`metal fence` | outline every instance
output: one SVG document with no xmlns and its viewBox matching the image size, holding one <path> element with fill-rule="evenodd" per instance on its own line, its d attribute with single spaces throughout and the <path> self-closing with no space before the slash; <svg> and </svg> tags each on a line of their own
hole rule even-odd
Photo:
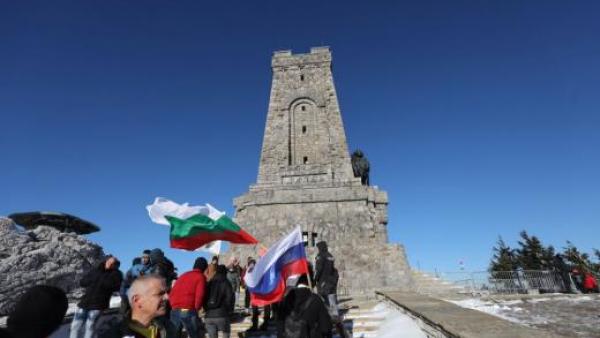
<svg viewBox="0 0 600 338">
<path fill-rule="evenodd" d="M 486 271 L 468 272 L 454 272 L 436 273 L 437 277 L 450 282 L 460 287 L 465 293 L 480 294 L 514 294 L 538 292 L 541 293 L 551 293 L 564 292 L 568 289 L 566 283 L 570 283 L 570 277 L 563 275 L 555 271 L 541 271 L 524 270 L 520 271 L 510 271 L 490 272 Z"/>
</svg>

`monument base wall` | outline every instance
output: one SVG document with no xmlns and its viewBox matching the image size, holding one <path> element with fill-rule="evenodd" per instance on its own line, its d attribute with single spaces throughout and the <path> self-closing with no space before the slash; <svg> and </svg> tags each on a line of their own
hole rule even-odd
<svg viewBox="0 0 600 338">
<path fill-rule="evenodd" d="M 298 226 L 308 234 L 307 254 L 313 263 L 317 251 L 315 245 L 319 241 L 326 241 L 336 260 L 336 266 L 340 274 L 339 293 L 352 293 L 369 291 L 379 289 L 408 290 L 412 288 L 411 274 L 404 249 L 401 245 L 387 243 L 387 194 L 374 187 L 352 185 L 348 186 L 332 185 L 328 187 L 316 187 L 312 188 L 283 186 L 277 187 L 252 187 L 248 193 L 235 199 L 234 203 L 236 208 L 235 221 L 258 239 L 266 248 Z M 232 253 L 245 261 L 247 256 L 257 257 L 258 246 L 233 245 Z"/>
</svg>

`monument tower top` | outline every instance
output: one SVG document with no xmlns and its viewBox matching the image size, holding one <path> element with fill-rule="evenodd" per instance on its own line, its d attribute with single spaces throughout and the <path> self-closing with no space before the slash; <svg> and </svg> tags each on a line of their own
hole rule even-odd
<svg viewBox="0 0 600 338">
<path fill-rule="evenodd" d="M 294 54 L 289 50 L 273 52 L 272 67 L 273 74 L 269 105 L 261 156 L 257 185 L 315 185 L 332 184 L 336 182 L 355 182 L 351 167 L 347 144 L 331 70 L 331 53 L 328 47 L 312 47 L 310 53 Z"/>
</svg>

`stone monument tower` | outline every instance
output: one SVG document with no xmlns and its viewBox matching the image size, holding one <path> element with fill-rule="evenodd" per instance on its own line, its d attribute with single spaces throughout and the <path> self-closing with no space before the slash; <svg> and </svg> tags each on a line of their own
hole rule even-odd
<svg viewBox="0 0 600 338">
<path fill-rule="evenodd" d="M 402 245 L 387 243 L 387 193 L 375 187 L 362 185 L 360 178 L 354 177 L 339 106 L 331 70 L 332 55 L 328 47 L 313 47 L 308 54 L 293 54 L 289 51 L 276 51 L 272 58 L 272 85 L 257 180 L 247 193 L 234 199 L 235 221 L 252 234 L 267 247 L 297 226 L 301 226 L 307 245 L 307 253 L 314 258 L 317 242 L 323 240 L 327 242 L 336 262 L 340 275 L 339 292 L 358 292 L 384 288 L 407 289 L 411 287 L 410 269 Z M 244 260 L 248 256 L 256 257 L 257 249 L 244 246 L 233 246 L 232 251 Z"/>
</svg>

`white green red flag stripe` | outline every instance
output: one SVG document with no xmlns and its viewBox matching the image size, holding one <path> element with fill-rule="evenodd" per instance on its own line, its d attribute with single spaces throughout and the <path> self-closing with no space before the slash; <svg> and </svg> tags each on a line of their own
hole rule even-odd
<svg viewBox="0 0 600 338">
<path fill-rule="evenodd" d="M 165 198 L 157 197 L 152 205 L 146 207 L 152 221 L 159 224 L 170 225 L 170 243 L 171 247 L 187 250 L 195 250 L 213 241 L 221 240 L 239 244 L 255 244 L 259 242 L 251 235 L 245 231 L 222 212 L 208 204 L 204 206 L 191 206 L 186 203 L 182 205 L 176 203 Z"/>
</svg>

